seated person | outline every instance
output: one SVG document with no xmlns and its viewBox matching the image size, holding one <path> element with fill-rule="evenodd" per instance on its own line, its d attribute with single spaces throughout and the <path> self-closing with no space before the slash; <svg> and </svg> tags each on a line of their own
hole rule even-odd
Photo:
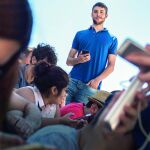
<svg viewBox="0 0 150 150">
<path fill-rule="evenodd" d="M 66 99 L 66 90 L 69 80 L 69 78 L 67 74 L 64 70 L 57 66 L 53 65 L 49 65 L 47 62 L 43 61 L 37 64 L 34 69 L 34 87 L 30 86 L 20 88 L 15 90 L 16 93 L 27 99 L 36 105 L 41 110 L 42 118 L 42 124 L 43 126 L 49 124 L 51 119 L 47 119 L 50 118 L 58 118 L 54 121 L 57 121 L 57 123 L 65 123 L 66 120 L 67 122 L 67 118 L 60 118 L 60 114 L 59 105 L 62 101 L 62 100 Z M 68 122 L 69 124 L 69 120 L 72 121 L 68 118 Z"/>
<path fill-rule="evenodd" d="M 48 44 L 40 43 L 42 44 L 38 44 L 36 48 L 34 48 L 34 49 L 31 56 L 30 64 L 26 67 L 26 71 L 25 72 L 24 77 L 28 84 L 28 85 L 33 84 L 34 76 L 34 66 L 39 62 L 44 60 L 45 61 L 49 64 L 52 65 L 57 65 L 57 56 L 55 52 L 55 48 L 51 46 Z"/>
<path fill-rule="evenodd" d="M 94 116 L 100 108 L 102 108 L 105 102 L 105 101 L 107 98 L 111 93 L 110 93 L 106 91 L 100 90 L 102 91 L 97 91 L 97 93 L 87 99 L 90 101 L 85 105 L 84 103 L 75 103 L 75 102 L 68 104 L 60 109 L 61 116 L 63 116 L 71 112 L 72 114 L 73 115 L 69 117 L 72 119 L 77 119 L 79 118 L 84 119 L 81 117 L 83 117 L 88 114 L 92 114 L 90 115 Z M 88 117 L 91 118 L 92 118 L 92 117 Z"/>
<path fill-rule="evenodd" d="M 23 87 L 29 85 L 25 79 L 24 78 L 24 74 L 25 76 L 26 69 L 29 63 L 29 59 L 31 59 L 31 55 L 32 55 L 33 48 L 27 48 L 20 56 L 18 62 L 19 60 L 19 69 L 18 78 L 15 88 L 18 88 Z"/>
<path fill-rule="evenodd" d="M 43 44 L 38 44 L 36 48 L 34 48 L 31 56 L 30 64 L 28 65 L 24 65 L 20 67 L 19 78 L 19 79 L 16 85 L 16 88 L 24 87 L 25 86 L 32 85 L 32 83 L 34 79 L 33 71 L 34 69 L 34 65 L 43 60 L 44 60 L 50 64 L 55 65 L 57 64 L 57 58 L 54 47 L 51 46 L 47 44 L 41 43 Z M 19 84 L 23 82 L 25 84 Z"/>
</svg>

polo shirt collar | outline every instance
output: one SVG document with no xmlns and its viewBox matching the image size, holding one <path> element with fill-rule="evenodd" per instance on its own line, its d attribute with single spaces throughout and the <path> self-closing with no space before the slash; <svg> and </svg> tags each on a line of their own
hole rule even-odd
<svg viewBox="0 0 150 150">
<path fill-rule="evenodd" d="M 104 30 L 97 31 L 99 32 L 103 32 L 108 31 L 107 28 L 102 29 Z M 91 25 L 89 28 L 89 30 L 95 30 L 95 28 Z"/>
</svg>

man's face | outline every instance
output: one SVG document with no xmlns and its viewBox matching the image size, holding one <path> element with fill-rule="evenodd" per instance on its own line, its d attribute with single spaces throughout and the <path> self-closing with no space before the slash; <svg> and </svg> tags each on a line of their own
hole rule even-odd
<svg viewBox="0 0 150 150">
<path fill-rule="evenodd" d="M 93 22 L 95 25 L 99 25 L 103 24 L 103 23 L 107 17 L 107 16 L 105 8 L 99 7 L 98 6 L 94 7 L 94 8 L 91 15 L 92 16 Z"/>
<path fill-rule="evenodd" d="M 18 49 L 19 51 L 20 45 L 17 41 L 13 40 L 5 39 L 0 38 L 0 66 L 2 66 L 6 64 L 11 58 L 16 52 L 17 54 Z"/>
</svg>

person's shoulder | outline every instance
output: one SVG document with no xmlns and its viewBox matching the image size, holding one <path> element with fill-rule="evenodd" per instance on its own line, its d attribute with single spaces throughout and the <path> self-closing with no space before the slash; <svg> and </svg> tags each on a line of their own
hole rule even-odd
<svg viewBox="0 0 150 150">
<path fill-rule="evenodd" d="M 116 40 L 117 40 L 117 38 L 114 34 L 109 31 L 110 30 L 105 29 L 106 32 L 111 39 Z"/>
<path fill-rule="evenodd" d="M 89 31 L 89 29 L 85 29 L 77 31 L 77 34 L 80 34 L 85 33 Z"/>
</svg>

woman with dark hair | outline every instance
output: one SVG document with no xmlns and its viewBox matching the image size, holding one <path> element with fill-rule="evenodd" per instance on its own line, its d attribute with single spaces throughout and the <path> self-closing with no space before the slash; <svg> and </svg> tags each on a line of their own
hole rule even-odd
<svg viewBox="0 0 150 150">
<path fill-rule="evenodd" d="M 69 119 L 71 121 L 73 121 L 68 118 L 68 121 L 66 117 L 62 118 L 60 118 L 60 116 L 59 105 L 65 100 L 67 95 L 66 93 L 66 89 L 69 82 L 69 78 L 67 73 L 62 69 L 59 67 L 54 65 L 50 65 L 44 61 L 42 61 L 35 66 L 34 71 L 34 87 L 31 86 L 23 87 L 14 91 L 20 95 L 34 103 L 38 106 L 41 111 L 42 117 L 43 117 L 42 122 L 42 124 L 43 126 L 51 124 L 55 124 L 64 123 L 66 124 L 66 120 L 68 123 Z M 57 118 L 55 119 L 49 119 L 51 118 Z"/>
</svg>

